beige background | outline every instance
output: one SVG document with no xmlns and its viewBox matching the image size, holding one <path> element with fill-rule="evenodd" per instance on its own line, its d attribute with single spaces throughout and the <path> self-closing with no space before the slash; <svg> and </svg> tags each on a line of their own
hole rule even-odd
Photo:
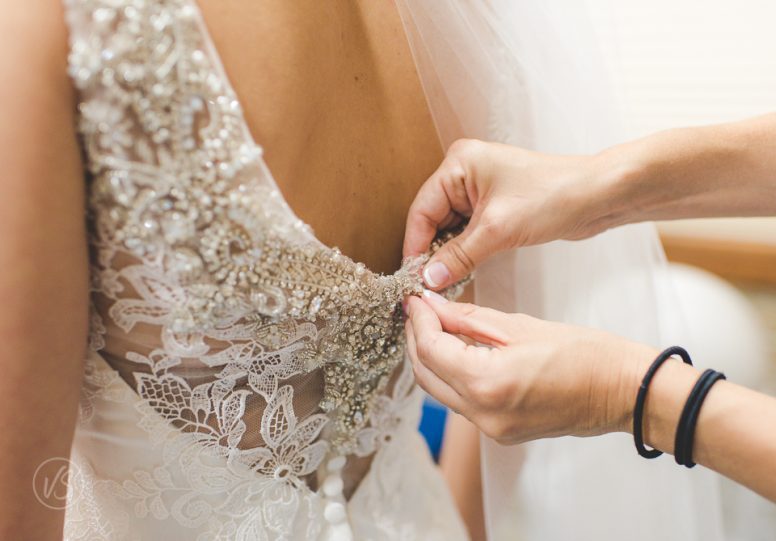
<svg viewBox="0 0 776 541">
<path fill-rule="evenodd" d="M 595 14 L 594 21 L 604 37 L 604 50 L 612 68 L 628 136 L 636 137 L 670 127 L 731 121 L 776 110 L 776 0 L 652 0 L 645 2 L 606 0 L 589 0 Z M 776 218 L 680 221 L 660 225 L 665 231 L 705 237 L 762 242 L 776 245 Z"/>
</svg>

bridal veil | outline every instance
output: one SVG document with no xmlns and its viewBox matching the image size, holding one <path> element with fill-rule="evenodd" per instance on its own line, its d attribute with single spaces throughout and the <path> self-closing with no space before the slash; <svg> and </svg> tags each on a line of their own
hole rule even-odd
<svg viewBox="0 0 776 541">
<path fill-rule="evenodd" d="M 611 89 L 597 39 L 584 0 L 398 0 L 405 27 L 443 146 L 463 136 L 505 142 L 545 152 L 580 153 L 595 151 L 620 139 Z M 592 439 L 562 438 L 535 442 L 517 447 L 502 447 L 485 438 L 482 442 L 485 501 L 489 540 L 540 539 L 547 541 L 578 539 L 649 541 L 656 539 L 722 540 L 719 488 L 715 476 L 702 468 L 685 471 L 668 458 L 648 462 L 637 455 L 630 438 L 622 433 Z M 667 346 L 669 338 L 683 335 L 680 329 L 666 327 L 662 315 L 671 312 L 671 292 L 662 251 L 653 225 L 646 224 L 615 229 L 587 241 L 554 243 L 501 254 L 479 269 L 476 276 L 476 302 L 509 312 L 522 312 L 543 318 L 600 328 L 656 346 Z"/>
</svg>

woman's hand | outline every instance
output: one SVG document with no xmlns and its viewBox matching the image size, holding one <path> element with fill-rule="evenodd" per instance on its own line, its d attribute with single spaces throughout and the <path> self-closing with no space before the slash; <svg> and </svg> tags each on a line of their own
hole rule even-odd
<svg viewBox="0 0 776 541">
<path fill-rule="evenodd" d="M 635 398 L 644 373 L 659 351 L 599 331 L 537 320 L 524 315 L 508 314 L 468 304 L 452 303 L 427 290 L 424 300 L 412 296 L 407 303 L 409 318 L 406 325 L 408 349 L 418 383 L 433 396 L 471 421 L 486 435 L 505 445 L 542 438 L 568 435 L 589 436 L 617 431 L 631 432 Z M 714 386 L 700 410 L 693 443 L 693 460 L 733 479 L 776 503 L 776 403 L 775 399 L 723 380 Z M 672 358 L 661 367 L 650 385 L 643 416 L 643 434 L 646 444 L 672 454 L 677 424 L 686 401 L 700 374 L 696 369 Z M 486 346 L 468 345 L 455 334 L 472 338 Z"/>
<path fill-rule="evenodd" d="M 542 438 L 567 435 L 590 436 L 609 432 L 630 430 L 633 404 L 642 375 L 658 351 L 599 331 L 539 320 L 521 314 L 508 314 L 468 304 L 451 303 L 431 292 L 426 292 L 425 301 L 413 296 L 408 302 L 409 319 L 407 323 L 408 349 L 419 384 L 430 394 L 474 423 L 488 436 L 502 443 L 511 444 Z M 486 346 L 470 346 L 454 335 L 469 337 Z"/>
<path fill-rule="evenodd" d="M 438 230 L 454 226 L 466 217 L 470 220 L 463 233 L 440 249 L 426 267 L 424 278 L 429 288 L 438 289 L 460 280 L 488 257 L 499 251 L 561 239 L 582 239 L 601 231 L 605 226 L 600 222 L 605 210 L 595 208 L 593 203 L 606 199 L 597 195 L 605 184 L 598 173 L 597 158 L 587 156 L 550 156 L 506 145 L 470 140 L 459 140 L 451 146 L 442 164 L 421 188 L 409 211 L 404 246 L 404 257 L 414 256 L 426 251 Z"/>
<path fill-rule="evenodd" d="M 776 113 L 736 123 L 669 130 L 642 139 L 612 147 L 592 156 L 562 156 L 542 154 L 511 146 L 472 140 L 459 140 L 450 147 L 442 164 L 421 188 L 409 210 L 404 243 L 404 257 L 417 255 L 426 251 L 438 230 L 453 226 L 469 217 L 469 222 L 463 233 L 438 251 L 423 271 L 427 287 L 437 290 L 460 280 L 491 255 L 502 250 L 563 239 L 576 240 L 592 236 L 614 226 L 650 220 L 724 216 L 772 216 L 776 210 L 776 183 L 773 172 L 776 167 Z"/>
</svg>

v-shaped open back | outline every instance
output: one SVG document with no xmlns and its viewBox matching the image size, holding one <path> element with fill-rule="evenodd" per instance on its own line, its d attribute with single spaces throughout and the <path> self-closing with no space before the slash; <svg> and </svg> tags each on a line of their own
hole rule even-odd
<svg viewBox="0 0 776 541">
<path fill-rule="evenodd" d="M 264 0 L 247 5 L 233 0 L 200 1 L 198 11 L 199 25 L 213 63 L 230 92 L 240 104 L 247 142 L 262 144 L 274 183 L 296 214 L 312 225 L 323 244 L 340 246 L 345 253 L 379 272 L 389 273 L 399 267 L 404 222 L 409 205 L 422 182 L 435 170 L 442 158 L 441 148 L 396 7 L 389 3 L 309 2 L 294 4 Z"/>
</svg>

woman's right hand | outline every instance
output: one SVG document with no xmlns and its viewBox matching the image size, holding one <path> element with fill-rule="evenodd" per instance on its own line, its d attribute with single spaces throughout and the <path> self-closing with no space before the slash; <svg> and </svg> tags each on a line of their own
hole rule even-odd
<svg viewBox="0 0 776 541">
<path fill-rule="evenodd" d="M 442 403 L 463 415 L 489 437 L 503 444 L 515 444 L 542 438 L 565 436 L 590 436 L 617 431 L 630 431 L 633 407 L 639 383 L 650 362 L 659 352 L 653 348 L 597 330 L 540 320 L 521 314 L 509 314 L 474 305 L 451 302 L 432 292 L 426 292 L 423 299 L 412 297 L 408 299 L 407 348 L 419 385 Z M 464 339 L 472 341 L 482 345 L 469 345 Z"/>
<path fill-rule="evenodd" d="M 416 256 L 426 251 L 438 230 L 454 226 L 468 217 L 469 222 L 463 232 L 440 249 L 425 267 L 424 278 L 429 288 L 440 289 L 463 278 L 488 257 L 499 251 L 561 239 L 572 240 L 586 238 L 606 229 L 602 219 L 607 209 L 600 209 L 606 198 L 599 195 L 606 184 L 595 156 L 553 156 L 506 145 L 472 140 L 459 140 L 450 147 L 442 164 L 420 189 L 409 211 L 404 244 L 404 257 Z"/>
</svg>

